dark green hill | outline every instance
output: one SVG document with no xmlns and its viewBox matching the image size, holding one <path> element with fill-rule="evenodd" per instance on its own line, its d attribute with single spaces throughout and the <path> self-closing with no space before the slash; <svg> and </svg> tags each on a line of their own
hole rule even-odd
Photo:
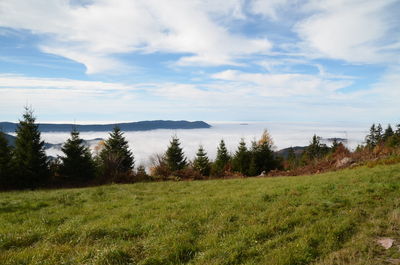
<svg viewBox="0 0 400 265">
<path fill-rule="evenodd" d="M 294 146 L 296 147 L 292 147 L 294 151 L 294 153 L 298 156 L 302 154 L 307 147 L 308 146 Z M 276 152 L 276 154 L 284 158 L 287 158 L 289 153 L 290 147 L 289 148 L 285 148 L 280 150 Z"/>
<path fill-rule="evenodd" d="M 143 131 L 159 129 L 192 129 L 209 128 L 212 126 L 207 123 L 203 121 L 192 121 L 194 122 L 187 121 L 156 120 L 152 121 L 144 121 L 124 123 L 106 124 L 78 125 L 70 124 L 61 124 L 39 123 L 39 128 L 41 132 L 67 132 L 71 131 L 74 126 L 77 130 L 81 132 L 96 131 L 111 131 L 115 126 L 119 126 L 122 131 Z M 18 123 L 6 122 L 0 122 L 0 128 L 5 132 L 14 132 Z"/>
</svg>

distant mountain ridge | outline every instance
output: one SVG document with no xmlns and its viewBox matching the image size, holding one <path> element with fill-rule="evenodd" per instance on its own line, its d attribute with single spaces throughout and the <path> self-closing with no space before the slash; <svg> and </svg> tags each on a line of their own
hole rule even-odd
<svg viewBox="0 0 400 265">
<path fill-rule="evenodd" d="M 276 153 L 277 155 L 282 157 L 286 159 L 287 159 L 291 148 L 293 148 L 293 150 L 296 156 L 300 156 L 305 150 L 308 147 L 306 146 L 297 146 L 293 147 L 290 147 L 279 150 Z"/>
<path fill-rule="evenodd" d="M 209 128 L 212 126 L 207 123 L 203 121 L 194 121 L 192 122 L 183 120 L 179 121 L 165 120 L 155 120 L 153 121 L 144 121 L 123 123 L 107 124 L 89 124 L 85 125 L 79 124 L 76 125 L 72 124 L 60 124 L 42 123 L 38 123 L 39 129 L 42 132 L 69 132 L 75 127 L 78 131 L 83 132 L 95 131 L 96 132 L 111 131 L 115 126 L 119 126 L 121 130 L 126 131 L 143 131 L 159 129 L 192 129 Z M 4 132 L 15 132 L 18 123 L 6 122 L 0 122 L 0 129 Z"/>
</svg>

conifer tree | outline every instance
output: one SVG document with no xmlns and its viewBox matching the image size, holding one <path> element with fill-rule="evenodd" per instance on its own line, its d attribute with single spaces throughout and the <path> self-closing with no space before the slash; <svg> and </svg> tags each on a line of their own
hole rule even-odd
<svg viewBox="0 0 400 265">
<path fill-rule="evenodd" d="M 242 138 L 240 142 L 237 150 L 232 160 L 232 164 L 233 170 L 241 173 L 244 175 L 248 175 L 249 167 L 251 160 L 250 153 L 247 148 L 246 144 L 243 138 Z"/>
<path fill-rule="evenodd" d="M 337 138 L 333 138 L 331 149 L 333 154 L 341 144 L 341 142 L 339 142 Z"/>
<path fill-rule="evenodd" d="M 258 175 L 263 172 L 268 172 L 271 170 L 276 169 L 280 167 L 280 162 L 275 155 L 273 151 L 273 142 L 271 137 L 267 130 L 265 130 L 262 135 L 260 140 L 258 142 L 254 141 L 252 145 L 251 154 L 251 160 L 250 164 L 249 175 L 253 176 Z"/>
<path fill-rule="evenodd" d="M 193 162 L 193 168 L 198 171 L 204 176 L 208 176 L 210 173 L 210 163 L 206 153 L 203 147 L 203 146 L 200 145 L 200 146 L 197 153 L 196 152 L 196 157 Z"/>
<path fill-rule="evenodd" d="M 374 140 L 376 128 L 375 129 L 375 124 L 372 124 L 370 128 L 369 134 L 365 137 L 366 143 L 368 146 L 372 146 L 375 142 Z"/>
<path fill-rule="evenodd" d="M 218 175 L 222 173 L 231 159 L 226 147 L 225 143 L 223 139 L 222 138 L 219 145 L 217 148 L 217 153 L 216 158 L 213 164 L 213 172 Z"/>
<path fill-rule="evenodd" d="M 95 174 L 95 168 L 91 153 L 88 147 L 84 145 L 83 140 L 79 136 L 79 132 L 74 128 L 71 132 L 71 136 L 65 143 L 61 149 L 65 156 L 61 157 L 62 163 L 60 167 L 60 174 L 68 181 L 83 184 L 89 181 L 94 178 Z"/>
<path fill-rule="evenodd" d="M 383 139 L 384 138 L 383 131 L 381 124 L 378 124 L 376 127 L 375 124 L 372 124 L 371 129 L 370 127 L 370 132 L 366 137 L 366 143 L 369 148 L 373 148 L 379 144 Z"/>
<path fill-rule="evenodd" d="M 388 126 L 385 130 L 384 134 L 383 135 L 383 141 L 387 141 L 388 139 L 394 135 L 394 132 L 390 124 L 388 124 Z"/>
<path fill-rule="evenodd" d="M 135 179 L 137 181 L 144 181 L 149 180 L 149 176 L 146 171 L 145 166 L 141 165 L 139 165 L 136 170 Z"/>
<path fill-rule="evenodd" d="M 179 138 L 178 140 L 177 136 L 173 136 L 170 142 L 170 144 L 165 154 L 166 163 L 169 170 L 172 171 L 180 170 L 186 167 L 187 166 L 187 162 L 182 149 L 180 146 Z"/>
<path fill-rule="evenodd" d="M 394 147 L 399 147 L 400 145 L 400 125 L 399 123 L 396 127 L 396 131 L 393 131 L 393 133 L 390 132 L 390 128 L 388 127 L 385 132 L 385 143 L 387 146 Z M 388 137 L 391 133 L 392 135 Z M 389 125 L 390 127 L 390 124 Z"/>
<path fill-rule="evenodd" d="M 254 141 L 253 140 L 252 145 L 250 152 L 250 161 L 248 173 L 250 176 L 254 176 L 259 174 L 259 164 L 257 160 L 259 159 L 259 149 L 256 141 Z"/>
<path fill-rule="evenodd" d="M 397 123 L 396 128 L 395 134 L 399 136 L 400 136 L 400 124 L 398 124 Z"/>
<path fill-rule="evenodd" d="M 8 142 L 3 132 L 0 131 L 0 189 L 9 188 L 13 185 L 12 181 L 13 181 L 11 169 L 11 148 L 8 144 Z"/>
<path fill-rule="evenodd" d="M 377 143 L 380 143 L 383 139 L 383 129 L 381 124 L 378 124 L 377 128 L 376 129 L 376 139 Z"/>
<path fill-rule="evenodd" d="M 119 127 L 117 125 L 110 134 L 108 139 L 104 142 L 104 146 L 100 153 L 100 156 L 103 168 L 103 173 L 107 176 L 113 178 L 117 178 L 122 175 L 130 174 L 134 167 L 134 158 L 132 152 L 130 151 L 128 143 Z"/>
<path fill-rule="evenodd" d="M 16 131 L 17 137 L 16 135 L 15 148 L 13 154 L 15 164 L 18 169 L 17 172 L 18 178 L 16 182 L 17 187 L 26 188 L 34 188 L 43 185 L 48 181 L 49 173 L 48 163 L 44 148 L 44 141 L 41 140 L 41 135 L 37 125 L 35 123 L 35 118 L 33 114 L 33 110 L 25 106 L 25 111 L 23 115 L 23 119 L 19 121 Z"/>
<path fill-rule="evenodd" d="M 372 124 L 371 128 L 370 126 L 370 131 L 368 135 L 365 137 L 366 143 L 367 146 L 371 148 L 375 147 L 377 143 L 376 140 L 376 135 L 375 137 L 376 129 L 375 124 Z"/>
<path fill-rule="evenodd" d="M 298 160 L 293 147 L 290 147 L 288 151 L 287 160 L 288 165 L 290 169 L 291 169 L 295 168 L 298 162 Z"/>
<path fill-rule="evenodd" d="M 303 159 L 308 160 L 315 160 L 321 158 L 329 152 L 329 147 L 325 146 L 327 145 L 321 143 L 321 137 L 314 135 L 309 145 L 305 150 L 303 154 Z"/>
</svg>

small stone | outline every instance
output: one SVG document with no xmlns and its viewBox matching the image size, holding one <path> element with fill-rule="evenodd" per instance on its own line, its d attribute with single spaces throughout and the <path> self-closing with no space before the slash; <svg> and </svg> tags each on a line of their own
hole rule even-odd
<svg viewBox="0 0 400 265">
<path fill-rule="evenodd" d="M 394 240 L 390 238 L 382 238 L 378 240 L 377 239 L 378 244 L 380 244 L 383 248 L 387 249 L 391 248 L 394 242 Z"/>
</svg>

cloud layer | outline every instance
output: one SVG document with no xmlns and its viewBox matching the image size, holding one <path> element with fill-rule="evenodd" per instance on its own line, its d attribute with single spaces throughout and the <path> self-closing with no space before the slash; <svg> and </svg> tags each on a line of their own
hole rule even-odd
<svg viewBox="0 0 400 265">
<path fill-rule="evenodd" d="M 186 1 L 182 0 L 162 1 L 146 0 L 92 1 L 87 5 L 73 5 L 67 1 L 57 0 L 50 3 L 46 0 L 34 1 L 16 0 L 18 1 L 1 1 L 0 6 L 0 26 L 28 30 L 35 34 L 41 34 L 47 38 L 39 45 L 43 52 L 59 55 L 84 64 L 88 73 L 104 72 L 123 65 L 111 55 L 131 52 L 144 53 L 167 52 L 187 55 L 181 57 L 177 63 L 181 65 L 202 64 L 206 65 L 237 64 L 236 59 L 256 53 L 266 53 L 271 48 L 271 44 L 265 37 L 255 38 L 247 38 L 238 34 L 233 34 L 226 28 L 214 21 L 212 17 L 237 16 L 240 8 L 240 2 L 236 1 L 218 1 L 221 5 L 212 1 Z"/>
<path fill-rule="evenodd" d="M 161 118 L 181 119 L 254 120 L 282 119 L 295 120 L 350 119 L 349 112 L 359 119 L 394 119 L 399 108 L 394 99 L 398 95 L 400 58 L 400 2 L 396 0 L 304 0 L 172 0 L 168 1 L 148 0 L 53 0 L 2 0 L 0 4 L 0 40 L 13 48 L 0 50 L 0 83 L 1 111 L 9 117 L 27 103 L 34 105 L 48 119 L 53 119 L 57 114 L 67 118 L 80 115 L 94 120 L 113 119 L 127 120 Z M 78 75 L 63 68 L 54 74 L 32 72 L 33 63 L 21 56 L 22 48 L 6 41 L 18 39 L 23 47 L 27 46 L 31 53 L 39 51 L 40 56 L 56 55 L 84 65 L 87 72 Z"/>
</svg>

